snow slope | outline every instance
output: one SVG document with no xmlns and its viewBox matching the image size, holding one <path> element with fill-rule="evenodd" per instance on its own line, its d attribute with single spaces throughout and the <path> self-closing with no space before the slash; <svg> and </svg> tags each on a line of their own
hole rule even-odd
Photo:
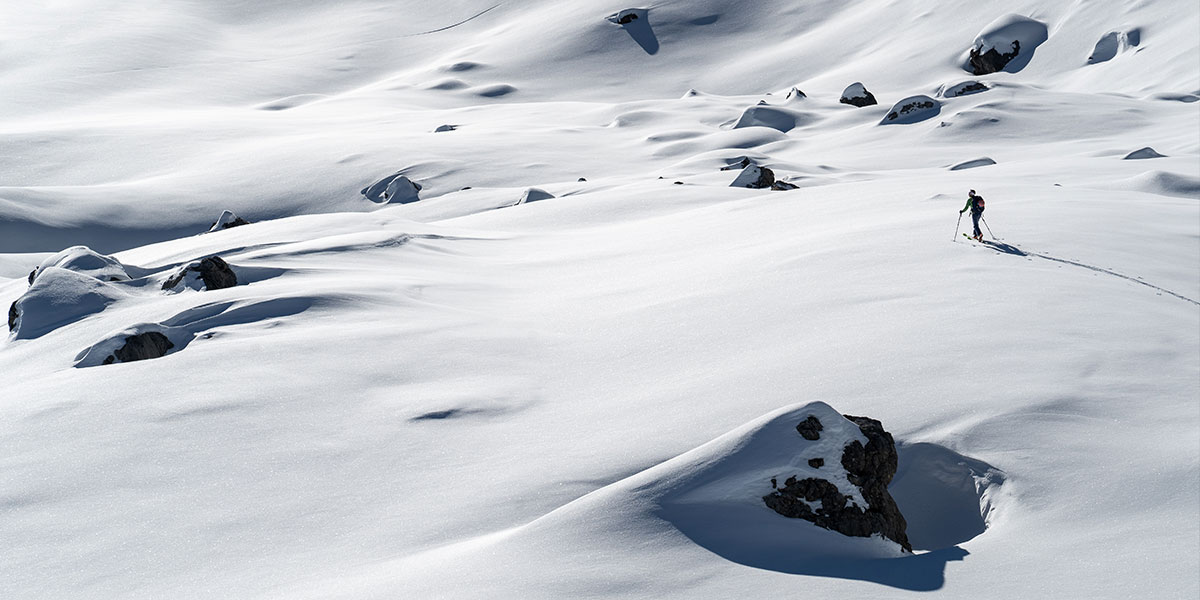
<svg viewBox="0 0 1200 600">
<path fill-rule="evenodd" d="M 0 565 L 0 598 L 764 597 L 784 590 L 828 596 L 1194 598 L 1200 595 L 1200 177 L 1200 8 L 1182 1 L 932 6 L 890 1 L 623 4 L 576 1 L 392 3 L 79 2 L 0 7 L 0 158 L 0 305 L 28 304 L 33 325 L 0 340 Z M 881 420 L 899 443 L 901 466 L 891 489 L 909 520 L 916 556 L 896 557 L 877 539 L 849 540 L 743 501 L 734 510 L 696 490 L 719 467 L 748 482 L 773 455 L 770 432 L 810 401 Z M 1021 69 L 977 77 L 961 68 L 973 41 L 1012 13 L 1045 24 L 1048 35 Z M 219 253 L 239 276 L 235 288 L 161 290 L 161 282 L 185 264 Z M 126 334 L 165 331 L 176 346 L 162 359 L 97 365 Z M 949 229 L 971 188 L 986 197 L 989 245 L 971 243 Z M 801 187 L 793 192 L 730 188 L 744 157 Z M 381 205 L 359 192 L 396 173 L 420 185 L 419 200 Z M 897 101 L 923 95 L 937 99 L 936 115 L 880 126 Z M 837 103 L 842 89 L 860 80 L 880 101 L 863 109 Z M 252 223 L 208 233 L 226 209 Z M 953 98 L 938 93 L 971 80 L 990 89 Z M 95 272 L 77 244 L 114 258 Z M 629 7 L 648 11 L 624 26 L 605 18 Z M 1162 157 L 1124 159 L 1147 146 Z"/>
</svg>

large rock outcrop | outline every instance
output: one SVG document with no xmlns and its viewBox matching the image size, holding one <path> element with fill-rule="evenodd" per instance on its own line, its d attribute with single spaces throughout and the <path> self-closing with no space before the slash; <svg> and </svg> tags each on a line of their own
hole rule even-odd
<svg viewBox="0 0 1200 600">
<path fill-rule="evenodd" d="M 785 517 L 804 519 L 824 528 L 855 537 L 882 536 L 897 543 L 906 551 L 913 551 L 906 534 L 907 523 L 887 489 L 896 472 L 898 457 L 892 436 L 875 419 L 845 415 L 844 419 L 857 426 L 857 432 L 845 426 L 845 422 L 833 415 L 823 415 L 826 421 L 833 419 L 839 423 L 822 422 L 816 414 L 810 414 L 796 425 L 798 455 L 805 455 L 805 444 L 821 444 L 828 447 L 831 441 L 822 436 L 834 436 L 833 444 L 841 448 L 840 460 L 827 469 L 825 459 L 808 461 L 809 471 L 788 476 L 780 486 L 776 479 L 771 480 L 774 491 L 763 497 L 764 504 Z"/>
</svg>

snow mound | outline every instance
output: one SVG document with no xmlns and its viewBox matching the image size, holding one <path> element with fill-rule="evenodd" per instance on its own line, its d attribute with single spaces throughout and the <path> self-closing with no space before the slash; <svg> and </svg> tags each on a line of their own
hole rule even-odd
<svg viewBox="0 0 1200 600">
<path fill-rule="evenodd" d="M 324 94 L 299 94 L 280 98 L 270 102 L 260 104 L 254 107 L 259 110 L 270 111 L 283 111 L 301 106 L 330 97 Z"/>
<path fill-rule="evenodd" d="M 554 195 L 542 189 L 532 187 L 523 191 L 521 196 L 512 206 L 536 202 L 538 201 L 555 198 Z"/>
<path fill-rule="evenodd" d="M 912 124 L 932 118 L 940 114 L 941 103 L 933 98 L 923 95 L 917 95 L 903 99 L 896 103 L 885 117 L 881 120 L 879 124 Z"/>
<path fill-rule="evenodd" d="M 517 87 L 507 84 L 492 84 L 478 87 L 471 90 L 472 93 L 480 97 L 489 98 L 496 98 L 506 96 L 517 91 Z"/>
<path fill-rule="evenodd" d="M 126 292 L 112 284 L 83 273 L 56 266 L 48 266 L 39 269 L 38 274 L 31 286 L 10 308 L 11 329 L 15 339 L 29 339 L 41 336 L 54 330 L 100 312 L 113 303 L 128 297 Z"/>
<path fill-rule="evenodd" d="M 1163 158 L 1166 156 L 1157 152 L 1151 147 L 1144 147 L 1128 154 L 1122 159 L 1127 160 L 1159 158 Z"/>
<path fill-rule="evenodd" d="M 1036 48 L 1048 39 L 1048 29 L 1045 23 L 1031 18 L 1015 14 L 1010 14 L 997 19 L 984 28 L 976 37 L 966 59 L 963 64 L 963 69 L 978 75 L 1001 71 L 1012 73 L 1018 72 L 1028 65 Z"/>
<path fill-rule="evenodd" d="M 103 281 L 127 281 L 131 279 L 129 268 L 114 257 L 100 254 L 85 246 L 75 246 L 65 249 L 44 260 L 37 268 L 34 278 L 38 277 L 43 270 L 51 267 L 55 267 L 68 270 Z M 141 276 L 140 269 L 136 269 Z"/>
<path fill-rule="evenodd" d="M 995 160 L 988 157 L 983 157 L 961 162 L 949 167 L 949 170 L 953 171 L 962 170 L 992 165 L 996 164 Z"/>
<path fill-rule="evenodd" d="M 771 128 L 785 133 L 812 120 L 812 115 L 792 110 L 766 105 L 758 105 L 747 108 L 741 115 L 737 122 L 733 125 L 733 129 L 758 126 Z"/>
<path fill-rule="evenodd" d="M 1127 32 L 1121 31 L 1111 31 L 1102 36 L 1097 42 L 1087 60 L 1087 64 L 1095 64 L 1111 60 L 1122 52 L 1139 45 L 1140 41 L 1140 29 L 1134 29 Z"/>
<path fill-rule="evenodd" d="M 419 201 L 419 192 L 423 186 L 413 181 L 399 171 L 374 183 L 360 191 L 367 199 L 377 203 L 386 203 L 401 204 Z"/>
</svg>

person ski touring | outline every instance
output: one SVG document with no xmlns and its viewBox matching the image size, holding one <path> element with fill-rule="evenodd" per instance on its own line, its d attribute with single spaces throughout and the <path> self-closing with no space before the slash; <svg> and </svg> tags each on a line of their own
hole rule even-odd
<svg viewBox="0 0 1200 600">
<path fill-rule="evenodd" d="M 973 221 L 974 229 L 972 238 L 978 241 L 982 242 L 982 232 L 980 228 L 980 220 L 985 207 L 985 203 L 983 198 L 975 193 L 977 192 L 972 189 L 969 193 L 968 199 L 966 204 L 962 210 L 960 210 L 960 215 L 970 209 Z"/>
</svg>

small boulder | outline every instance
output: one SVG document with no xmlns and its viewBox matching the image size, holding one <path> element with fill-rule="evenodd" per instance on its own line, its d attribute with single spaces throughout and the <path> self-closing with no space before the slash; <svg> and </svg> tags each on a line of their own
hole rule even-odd
<svg viewBox="0 0 1200 600">
<path fill-rule="evenodd" d="M 738 187 L 756 189 L 769 188 L 775 181 L 774 173 L 771 169 L 751 164 L 743 169 L 731 184 L 731 187 Z"/>
<path fill-rule="evenodd" d="M 249 222 L 241 218 L 231 211 L 225 209 L 214 224 L 209 228 L 208 233 L 249 224 Z"/>
<path fill-rule="evenodd" d="M 776 191 L 788 191 L 792 190 L 799 189 L 799 186 L 786 181 L 778 180 L 771 185 L 770 189 Z"/>
<path fill-rule="evenodd" d="M 941 104 L 936 100 L 924 95 L 919 95 L 906 98 L 896 103 L 885 117 L 881 120 L 881 124 L 910 124 L 922 121 L 937 116 L 940 112 Z"/>
<path fill-rule="evenodd" d="M 17 307 L 17 303 L 15 300 L 10 306 L 8 313 L 8 328 L 10 332 L 15 329 L 17 321 L 19 317 L 19 311 Z"/>
<path fill-rule="evenodd" d="M 367 199 L 377 203 L 407 203 L 419 200 L 419 191 L 423 188 L 420 184 L 412 181 L 407 177 L 398 172 L 376 182 L 360 191 Z"/>
<path fill-rule="evenodd" d="M 720 168 L 721 171 L 737 170 L 744 169 L 752 164 L 751 160 L 747 157 L 744 156 L 734 162 L 732 162 L 723 167 Z"/>
<path fill-rule="evenodd" d="M 455 125 L 448 124 L 444 124 L 437 127 L 434 131 L 435 133 L 444 132 L 455 131 L 458 127 Z"/>
<path fill-rule="evenodd" d="M 161 287 L 162 290 L 172 290 L 183 284 L 192 289 L 217 290 L 236 286 L 238 282 L 235 272 L 226 261 L 217 255 L 214 255 L 192 263 L 181 269 L 163 283 Z"/>
<path fill-rule="evenodd" d="M 130 362 L 161 357 L 166 355 L 169 350 L 174 348 L 174 344 L 162 333 L 155 331 L 150 331 L 126 337 L 124 345 L 115 350 L 113 354 L 105 358 L 102 364 L 107 365 L 116 362 Z"/>
<path fill-rule="evenodd" d="M 878 103 L 873 94 L 860 82 L 856 82 L 845 88 L 838 102 L 859 107 L 874 105 Z"/>
<path fill-rule="evenodd" d="M 792 87 L 788 93 L 785 98 L 786 101 L 790 101 L 799 100 L 807 98 L 806 94 L 802 91 L 796 87 Z"/>
<path fill-rule="evenodd" d="M 990 88 L 983 83 L 972 80 L 948 86 L 942 88 L 938 94 L 944 98 L 952 98 L 988 91 Z"/>
<path fill-rule="evenodd" d="M 635 9 L 625 9 L 606 17 L 608 21 L 620 25 L 627 25 L 639 20 L 644 20 L 648 11 L 645 9 Z"/>
<path fill-rule="evenodd" d="M 821 469 L 824 465 L 824 458 L 812 458 L 807 461 L 810 467 L 817 469 Z"/>
</svg>

